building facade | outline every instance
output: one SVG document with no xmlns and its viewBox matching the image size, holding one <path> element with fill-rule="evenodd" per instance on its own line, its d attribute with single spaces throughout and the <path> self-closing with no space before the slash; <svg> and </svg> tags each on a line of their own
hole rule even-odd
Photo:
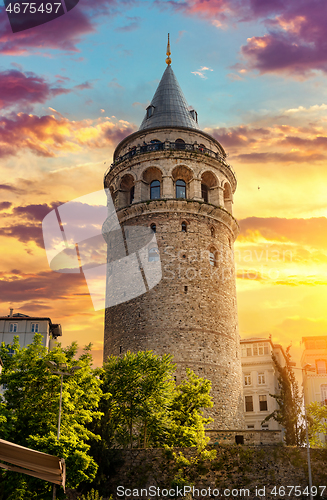
<svg viewBox="0 0 327 500">
<path fill-rule="evenodd" d="M 282 427 L 273 418 L 266 422 L 262 423 L 266 416 L 272 413 L 278 406 L 276 399 L 270 396 L 270 394 L 277 394 L 279 390 L 278 385 L 278 374 L 273 362 L 272 355 L 273 353 L 281 366 L 285 366 L 285 353 L 282 347 L 277 344 L 273 344 L 270 339 L 258 338 L 241 339 L 241 347 L 244 401 L 244 410 L 246 429 L 263 430 L 282 430 Z"/>
<path fill-rule="evenodd" d="M 11 345 L 15 336 L 19 336 L 20 347 L 25 347 L 33 342 L 33 340 L 35 333 L 40 333 L 43 338 L 43 345 L 49 349 L 51 349 L 52 342 L 62 335 L 61 324 L 53 324 L 50 318 L 35 316 L 30 316 L 19 313 L 14 313 L 11 308 L 9 316 L 0 316 L 0 342 L 4 342 L 7 345 Z"/>
<path fill-rule="evenodd" d="M 211 380 L 214 405 L 210 415 L 215 418 L 214 427 L 224 429 L 244 429 L 240 345 L 237 312 L 234 267 L 233 244 L 238 232 L 238 225 L 232 214 L 233 194 L 236 188 L 236 175 L 226 159 L 226 153 L 220 143 L 199 128 L 196 110 L 189 108 L 171 67 L 168 48 L 167 67 L 139 130 L 123 140 L 116 148 L 113 163 L 105 175 L 104 186 L 110 191 L 122 231 L 125 245 L 128 254 L 127 233 L 136 227 L 146 227 L 156 235 L 156 246 L 148 245 L 148 263 L 161 261 L 162 278 L 156 286 L 131 300 L 107 308 L 105 314 L 104 361 L 110 354 L 119 355 L 129 351 L 152 350 L 159 355 L 171 353 L 177 366 L 176 381 L 185 376 L 185 368 L 189 367 L 197 374 Z M 107 220 L 103 229 L 108 246 L 108 264 L 110 269 L 115 242 Z M 107 294 L 114 293 L 119 284 L 108 271 Z M 140 273 L 145 273 L 140 262 Z"/>
<path fill-rule="evenodd" d="M 301 368 L 311 364 L 310 371 L 303 370 L 303 385 L 306 404 L 309 404 L 313 402 L 318 402 L 322 404 L 327 404 L 327 335 L 325 336 L 310 336 L 302 338 L 302 343 L 304 348 L 301 359 Z"/>
</svg>

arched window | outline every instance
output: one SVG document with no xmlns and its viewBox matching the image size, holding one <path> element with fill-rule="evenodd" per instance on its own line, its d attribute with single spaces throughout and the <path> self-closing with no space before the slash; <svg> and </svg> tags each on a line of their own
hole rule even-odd
<svg viewBox="0 0 327 500">
<path fill-rule="evenodd" d="M 215 231 L 213 227 L 211 227 L 211 237 L 215 237 Z"/>
<path fill-rule="evenodd" d="M 130 190 L 130 199 L 129 203 L 132 204 L 134 199 L 134 196 L 135 188 L 133 185 Z"/>
<path fill-rule="evenodd" d="M 160 260 L 159 251 L 157 247 L 153 247 L 149 249 L 148 254 L 148 262 L 156 262 Z"/>
<path fill-rule="evenodd" d="M 208 188 L 205 184 L 201 184 L 201 197 L 203 198 L 204 202 L 208 203 Z"/>
<path fill-rule="evenodd" d="M 186 182 L 183 180 L 180 179 L 176 181 L 176 198 L 186 198 Z"/>
<path fill-rule="evenodd" d="M 187 232 L 187 226 L 186 222 L 182 222 L 181 229 L 182 232 Z"/>
<path fill-rule="evenodd" d="M 216 266 L 216 254 L 215 256 L 216 252 L 215 249 L 210 249 L 209 256 L 209 261 L 211 266 L 214 267 Z"/>
<path fill-rule="evenodd" d="M 131 174 L 127 174 L 122 177 L 122 178 L 120 183 L 118 197 L 117 204 L 119 208 L 130 205 L 133 202 L 134 198 L 134 179 Z"/>
<path fill-rule="evenodd" d="M 150 187 L 150 199 L 159 199 L 160 197 L 160 181 L 156 180 L 155 180 L 151 182 Z"/>
<path fill-rule="evenodd" d="M 150 226 L 153 233 L 156 233 L 156 224 L 151 224 L 151 226 Z"/>
<path fill-rule="evenodd" d="M 184 140 L 179 138 L 175 141 L 176 147 L 176 149 L 183 150 L 185 149 L 185 142 Z"/>
</svg>

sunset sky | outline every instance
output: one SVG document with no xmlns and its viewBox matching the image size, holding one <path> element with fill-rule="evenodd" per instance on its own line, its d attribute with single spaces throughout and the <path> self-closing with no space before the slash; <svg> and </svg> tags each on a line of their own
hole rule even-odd
<svg viewBox="0 0 327 500">
<path fill-rule="evenodd" d="M 43 243 L 41 223 L 46 214 L 61 204 L 103 188 L 103 174 L 112 161 L 113 149 L 123 137 L 137 130 L 165 68 L 167 33 L 171 33 L 172 67 L 189 104 L 197 110 L 200 127 L 221 142 L 237 175 L 238 185 L 234 201 L 234 214 L 242 228 L 235 247 L 240 332 L 242 337 L 268 336 L 285 347 L 292 342 L 294 359 L 299 362 L 301 336 L 327 334 L 327 211 L 326 207 L 327 107 L 327 0 L 156 0 L 150 1 L 80 0 L 79 4 L 66 15 L 39 27 L 13 34 L 4 7 L 0 8 L 0 210 L 2 216 L 0 232 L 1 257 L 0 268 L 1 315 L 8 314 L 11 306 L 15 312 L 49 317 L 63 326 L 63 346 L 76 339 L 80 346 L 93 341 L 96 364 L 102 362 L 103 322 L 104 310 L 95 311 L 82 274 L 57 274 L 49 268 Z"/>
</svg>

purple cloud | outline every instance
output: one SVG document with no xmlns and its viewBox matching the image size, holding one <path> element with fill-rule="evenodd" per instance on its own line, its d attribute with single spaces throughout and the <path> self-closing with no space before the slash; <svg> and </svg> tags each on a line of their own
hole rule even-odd
<svg viewBox="0 0 327 500">
<path fill-rule="evenodd" d="M 1 90 L 0 99 L 0 108 L 3 108 L 18 104 L 43 103 L 52 96 L 70 92 L 71 90 L 57 87 L 53 89 L 50 84 L 46 82 L 44 78 L 38 76 L 31 72 L 23 73 L 22 71 L 14 70 L 10 70 L 6 71 L 0 72 L 0 86 Z"/>
</svg>

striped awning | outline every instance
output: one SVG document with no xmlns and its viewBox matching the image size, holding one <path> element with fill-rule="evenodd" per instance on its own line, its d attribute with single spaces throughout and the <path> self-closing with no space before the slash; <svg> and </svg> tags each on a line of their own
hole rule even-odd
<svg viewBox="0 0 327 500">
<path fill-rule="evenodd" d="M 25 474 L 62 486 L 65 491 L 66 468 L 64 459 L 60 458 L 28 448 L 0 439 L 0 468 Z"/>
</svg>

